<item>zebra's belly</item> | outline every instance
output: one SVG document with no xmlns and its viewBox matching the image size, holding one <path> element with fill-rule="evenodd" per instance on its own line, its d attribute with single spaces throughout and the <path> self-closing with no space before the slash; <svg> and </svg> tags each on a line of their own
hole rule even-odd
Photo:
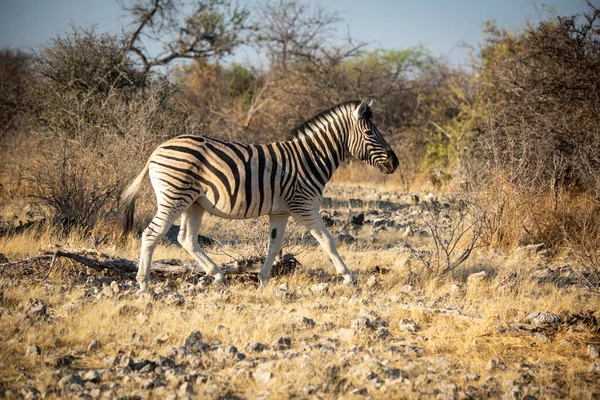
<svg viewBox="0 0 600 400">
<path fill-rule="evenodd" d="M 255 208 L 246 209 L 237 207 L 233 210 L 226 209 L 222 209 L 205 196 L 201 196 L 196 202 L 199 204 L 209 213 L 216 216 L 229 219 L 246 219 L 258 217 L 262 215 L 270 215 L 274 214 L 279 215 L 290 215 L 286 206 L 276 201 L 269 210 L 263 209 L 261 212 Z"/>
</svg>

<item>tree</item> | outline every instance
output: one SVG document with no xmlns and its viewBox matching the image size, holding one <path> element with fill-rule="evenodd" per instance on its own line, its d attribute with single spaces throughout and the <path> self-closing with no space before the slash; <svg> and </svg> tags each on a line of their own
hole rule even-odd
<svg viewBox="0 0 600 400">
<path fill-rule="evenodd" d="M 177 0 L 133 0 L 123 7 L 133 18 L 132 24 L 135 28 L 131 35 L 125 48 L 138 57 L 145 71 L 157 66 L 164 66 L 177 59 L 207 59 L 212 58 L 219 59 L 232 53 L 236 47 L 246 42 L 247 38 L 245 33 L 253 28 L 248 23 L 249 12 L 245 7 L 232 6 L 228 0 L 197 0 L 188 16 L 183 19 L 178 11 L 185 5 Z M 149 53 L 143 42 L 144 38 L 163 44 L 163 53 L 154 56 Z"/>
</svg>

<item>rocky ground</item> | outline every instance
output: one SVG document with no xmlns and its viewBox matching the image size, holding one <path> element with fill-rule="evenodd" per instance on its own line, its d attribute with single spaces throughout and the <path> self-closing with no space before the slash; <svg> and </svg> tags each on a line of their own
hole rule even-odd
<svg viewBox="0 0 600 400">
<path fill-rule="evenodd" d="M 23 267 L 3 267 L 0 271 L 0 397 L 9 398 L 321 398 L 505 398 L 509 399 L 600 398 L 600 300 L 577 285 L 578 273 L 568 261 L 551 257 L 544 245 L 526 246 L 510 254 L 480 248 L 455 270 L 440 279 L 426 275 L 420 255 L 432 247 L 432 234 L 423 217 L 423 209 L 440 211 L 442 224 L 450 225 L 463 206 L 455 199 L 427 194 L 404 196 L 357 188 L 332 187 L 327 191 L 323 216 L 340 245 L 340 252 L 359 281 L 357 287 L 342 286 L 333 272 L 333 267 L 313 241 L 290 227 L 295 236 L 287 243 L 302 264 L 291 274 L 273 278 L 268 289 L 259 290 L 253 277 L 232 277 L 227 288 L 212 287 L 210 280 L 200 275 L 153 278 L 151 294 L 138 295 L 132 278 L 92 272 L 65 259 L 47 277 L 48 263 Z M 255 230 L 265 224 L 238 225 L 216 220 L 207 222 L 205 234 L 214 241 L 206 247 L 222 263 L 232 251 L 253 252 Z M 182 250 L 167 240 L 156 255 L 188 258 Z M 18 257 L 14 239 L 0 239 L 0 250 L 12 261 Z M 134 258 L 138 248 L 133 245 L 118 248 L 106 243 L 102 250 Z"/>
</svg>

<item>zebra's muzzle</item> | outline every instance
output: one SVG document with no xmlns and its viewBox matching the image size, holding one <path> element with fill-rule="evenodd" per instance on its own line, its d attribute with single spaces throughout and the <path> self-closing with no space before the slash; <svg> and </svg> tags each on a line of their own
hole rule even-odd
<svg viewBox="0 0 600 400">
<path fill-rule="evenodd" d="M 383 173 L 388 174 L 394 173 L 399 164 L 399 161 L 397 157 L 394 152 L 390 149 L 387 153 L 387 159 L 385 162 L 380 165 L 380 169 Z"/>
</svg>

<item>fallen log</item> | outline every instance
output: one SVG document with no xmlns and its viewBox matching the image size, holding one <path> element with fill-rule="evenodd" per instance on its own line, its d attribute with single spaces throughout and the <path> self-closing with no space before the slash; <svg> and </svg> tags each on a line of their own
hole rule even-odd
<svg viewBox="0 0 600 400">
<path fill-rule="evenodd" d="M 93 249 L 67 249 L 51 244 L 52 251 L 45 251 L 42 255 L 0 264 L 0 275 L 7 267 L 18 265 L 50 260 L 50 265 L 45 275 L 46 279 L 53 269 L 57 259 L 66 258 L 99 272 L 111 271 L 123 275 L 133 275 L 137 273 L 138 267 L 138 261 L 111 256 Z M 151 265 L 151 272 L 163 275 L 176 275 L 196 273 L 202 275 L 206 273 L 194 262 L 174 259 L 154 260 Z M 222 272 L 229 275 L 240 274 L 254 274 L 259 272 L 265 257 L 256 256 L 225 263 L 220 266 Z M 273 275 L 282 275 L 292 272 L 299 263 L 292 254 L 285 254 L 280 261 L 273 266 Z"/>
</svg>

